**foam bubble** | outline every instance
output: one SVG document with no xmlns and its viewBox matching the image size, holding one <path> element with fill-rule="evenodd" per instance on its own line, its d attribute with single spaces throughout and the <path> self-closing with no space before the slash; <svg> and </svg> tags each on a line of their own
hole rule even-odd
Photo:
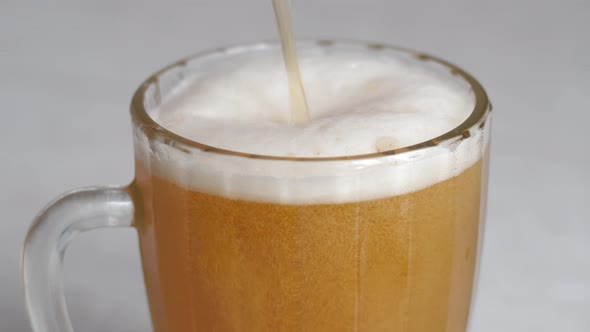
<svg viewBox="0 0 590 332">
<path fill-rule="evenodd" d="M 467 84 L 448 72 L 405 57 L 396 56 L 394 52 L 380 52 L 354 48 L 328 49 L 309 46 L 300 49 L 300 63 L 312 119 L 308 124 L 291 126 L 286 74 L 278 47 L 237 49 L 225 55 L 203 59 L 201 66 L 171 92 L 151 115 L 164 128 L 195 141 L 214 147 L 252 154 L 295 157 L 327 157 L 348 156 L 381 152 L 423 142 L 448 132 L 463 122 L 474 109 L 474 97 Z M 234 160 L 238 157 L 216 155 L 187 156 L 165 145 L 150 147 L 148 163 L 162 176 L 193 189 L 235 198 L 295 204 L 330 203 L 383 197 L 415 191 L 457 175 L 481 158 L 482 138 L 478 133 L 451 150 L 441 146 L 403 156 L 344 163 L 326 162 L 287 163 L 262 160 Z M 138 137 L 139 146 L 148 144 Z M 421 160 L 408 162 L 408 157 Z"/>
</svg>

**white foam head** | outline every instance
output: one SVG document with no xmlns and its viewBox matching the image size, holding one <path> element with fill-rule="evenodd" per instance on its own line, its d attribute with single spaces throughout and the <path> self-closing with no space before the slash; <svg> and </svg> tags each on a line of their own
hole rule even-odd
<svg viewBox="0 0 590 332">
<path fill-rule="evenodd" d="M 299 51 L 303 80 L 308 98 L 312 120 L 304 125 L 291 125 L 286 75 L 279 48 L 265 45 L 235 49 L 201 59 L 198 68 L 172 90 L 150 116 L 164 128 L 194 141 L 217 148 L 266 156 L 317 158 L 362 155 L 405 147 L 436 138 L 464 122 L 474 109 L 474 97 L 469 85 L 440 66 L 429 66 L 414 58 L 400 56 L 398 52 L 357 47 L 328 48 L 305 44 Z M 414 153 L 422 160 L 407 162 L 411 155 L 353 162 L 316 162 L 296 163 L 256 160 L 220 155 L 186 155 L 165 145 L 151 146 L 142 158 L 161 176 L 193 189 L 234 198 L 294 204 L 335 203 L 364 199 L 373 199 L 415 191 L 457 175 L 481 158 L 482 137 L 476 134 L 456 147 L 435 147 Z M 138 137 L 139 148 L 148 144 Z"/>
</svg>

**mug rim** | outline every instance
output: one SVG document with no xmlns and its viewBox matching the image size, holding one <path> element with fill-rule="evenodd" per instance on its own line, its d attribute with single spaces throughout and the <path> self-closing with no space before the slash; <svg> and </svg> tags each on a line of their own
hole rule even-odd
<svg viewBox="0 0 590 332">
<path fill-rule="evenodd" d="M 196 149 L 208 153 L 252 159 L 283 161 L 314 162 L 365 160 L 400 155 L 442 145 L 452 145 L 472 136 L 472 129 L 480 129 L 484 127 L 489 113 L 493 110 L 485 89 L 472 75 L 459 67 L 437 57 L 421 52 L 397 46 L 371 42 L 339 39 L 341 40 L 325 40 L 297 41 L 307 43 L 314 43 L 322 47 L 328 47 L 336 45 L 344 45 L 365 47 L 372 50 L 388 50 L 406 54 L 418 60 L 426 62 L 431 61 L 448 69 L 452 75 L 458 76 L 469 84 L 475 98 L 474 106 L 468 118 L 463 122 L 448 132 L 423 142 L 400 148 L 379 152 L 346 156 L 326 157 L 295 157 L 253 154 L 215 147 L 195 141 L 175 133 L 163 127 L 150 116 L 145 106 L 145 100 L 148 89 L 153 85 L 157 86 L 159 78 L 171 70 L 186 67 L 191 61 L 217 54 L 222 54 L 235 49 L 278 46 L 278 42 L 270 42 L 244 43 L 201 52 L 185 57 L 159 70 L 146 79 L 135 92 L 131 102 L 131 115 L 136 124 L 157 138 L 182 144 L 184 147 Z"/>
</svg>

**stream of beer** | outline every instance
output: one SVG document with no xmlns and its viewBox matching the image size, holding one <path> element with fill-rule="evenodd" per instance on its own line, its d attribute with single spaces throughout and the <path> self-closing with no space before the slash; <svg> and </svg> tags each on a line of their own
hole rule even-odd
<svg viewBox="0 0 590 332">
<path fill-rule="evenodd" d="M 280 35 L 284 59 L 288 77 L 288 81 L 290 93 L 291 119 L 292 124 L 302 124 L 310 121 L 310 114 L 306 96 L 301 77 L 297 54 L 291 26 L 291 13 L 290 0 L 272 0 Z"/>
</svg>

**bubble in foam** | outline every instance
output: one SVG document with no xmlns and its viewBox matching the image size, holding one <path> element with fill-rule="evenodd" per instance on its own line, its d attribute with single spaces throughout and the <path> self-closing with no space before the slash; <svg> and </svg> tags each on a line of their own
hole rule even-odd
<svg viewBox="0 0 590 332">
<path fill-rule="evenodd" d="M 399 146 L 392 137 L 381 137 L 379 138 L 378 138 L 375 144 L 376 153 L 377 152 L 381 153 L 384 152 L 394 150 L 399 147 Z"/>
</svg>

